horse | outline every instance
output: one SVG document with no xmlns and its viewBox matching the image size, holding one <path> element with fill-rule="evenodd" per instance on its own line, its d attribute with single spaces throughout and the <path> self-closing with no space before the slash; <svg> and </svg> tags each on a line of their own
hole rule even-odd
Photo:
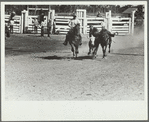
<svg viewBox="0 0 149 122">
<path fill-rule="evenodd" d="M 100 44 L 102 48 L 103 54 L 103 58 L 107 57 L 106 56 L 106 51 L 108 44 L 109 46 L 109 52 L 110 54 L 110 50 L 112 41 L 111 37 L 113 37 L 117 34 L 119 33 L 117 32 L 113 34 L 112 34 L 108 31 L 106 29 L 102 29 L 99 33 L 99 30 L 98 32 L 96 27 L 95 30 L 93 27 L 91 34 L 95 36 L 95 40 L 94 44 L 93 48 L 94 47 L 93 53 L 93 57 L 97 58 L 96 57 L 99 45 Z"/>
<path fill-rule="evenodd" d="M 71 51 L 73 52 L 73 57 L 76 57 L 77 59 L 77 54 L 79 53 L 78 48 L 80 44 L 81 40 L 80 31 L 80 24 L 76 24 L 74 28 L 73 27 L 73 31 L 66 36 L 66 39 L 68 39 L 68 41 L 71 47 Z"/>
<path fill-rule="evenodd" d="M 90 38 L 89 36 L 89 44 L 88 42 L 89 50 L 88 55 L 91 54 L 92 51 L 93 53 L 94 45 L 95 38 L 92 34 Z"/>
</svg>

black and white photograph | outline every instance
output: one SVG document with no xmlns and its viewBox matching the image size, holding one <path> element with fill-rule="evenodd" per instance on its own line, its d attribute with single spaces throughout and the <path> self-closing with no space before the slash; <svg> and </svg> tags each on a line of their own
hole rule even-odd
<svg viewBox="0 0 149 122">
<path fill-rule="evenodd" d="M 32 1 L 28 2 L 1 2 L 1 51 L 2 63 L 1 67 L 2 79 L 1 85 L 2 91 L 2 120 L 8 121 L 27 120 L 37 121 L 42 120 L 50 121 L 51 120 L 147 120 L 147 66 L 147 21 L 147 1 L 141 1 L 81 1 L 68 1 L 64 2 L 60 1 L 51 2 L 43 1 Z"/>
</svg>

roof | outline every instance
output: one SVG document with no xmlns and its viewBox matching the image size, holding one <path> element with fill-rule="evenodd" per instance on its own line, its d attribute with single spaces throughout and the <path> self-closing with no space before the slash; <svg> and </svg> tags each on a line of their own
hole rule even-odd
<svg viewBox="0 0 149 122">
<path fill-rule="evenodd" d="M 128 14 L 132 13 L 132 11 L 136 11 L 138 9 L 136 8 L 130 8 L 126 9 L 123 13 L 127 13 Z"/>
</svg>

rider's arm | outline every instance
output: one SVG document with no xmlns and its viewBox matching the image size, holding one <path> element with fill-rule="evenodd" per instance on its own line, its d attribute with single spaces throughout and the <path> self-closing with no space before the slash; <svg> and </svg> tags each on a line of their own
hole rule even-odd
<svg viewBox="0 0 149 122">
<path fill-rule="evenodd" d="M 69 27 L 71 27 L 71 19 L 68 24 Z"/>
<path fill-rule="evenodd" d="M 109 36 L 114 37 L 114 33 L 113 35 L 110 31 L 106 30 L 106 32 L 107 32 Z"/>
<path fill-rule="evenodd" d="M 81 26 L 81 23 L 79 19 L 77 19 L 77 24 L 80 24 Z"/>
</svg>

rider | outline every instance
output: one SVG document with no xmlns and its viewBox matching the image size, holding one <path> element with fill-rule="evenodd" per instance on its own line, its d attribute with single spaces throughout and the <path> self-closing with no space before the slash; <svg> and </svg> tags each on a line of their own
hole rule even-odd
<svg viewBox="0 0 149 122">
<path fill-rule="evenodd" d="M 69 35 L 71 35 L 73 32 L 75 25 L 80 24 L 80 22 L 76 16 L 75 12 L 74 14 L 73 12 L 73 18 L 74 19 L 70 20 L 69 25 L 70 29 L 67 34 L 66 37 L 66 38 L 63 44 L 66 46 L 68 42 L 68 39 L 67 39 Z M 82 38 L 80 33 L 79 37 L 80 35 L 80 45 L 82 45 Z"/>
<path fill-rule="evenodd" d="M 109 31 L 106 29 L 105 28 L 105 23 L 102 23 L 102 31 L 101 29 L 100 33 L 106 32 L 110 37 L 110 41 L 112 41 L 111 38 L 112 37 L 116 36 L 114 35 L 116 34 L 113 34 Z"/>
<path fill-rule="evenodd" d="M 109 31 L 106 29 L 105 30 L 105 25 L 106 24 L 102 23 L 102 28 L 100 32 L 99 32 L 97 28 L 94 28 L 91 24 L 90 27 L 89 37 L 91 37 L 92 34 L 94 37 L 99 37 L 97 36 L 101 35 L 99 34 L 104 32 L 108 34 L 110 38 L 109 37 L 110 41 L 112 41 L 111 37 L 114 37 L 116 35 L 114 34 L 113 34 Z M 94 32 L 94 33 L 93 34 L 93 32 Z"/>
</svg>

